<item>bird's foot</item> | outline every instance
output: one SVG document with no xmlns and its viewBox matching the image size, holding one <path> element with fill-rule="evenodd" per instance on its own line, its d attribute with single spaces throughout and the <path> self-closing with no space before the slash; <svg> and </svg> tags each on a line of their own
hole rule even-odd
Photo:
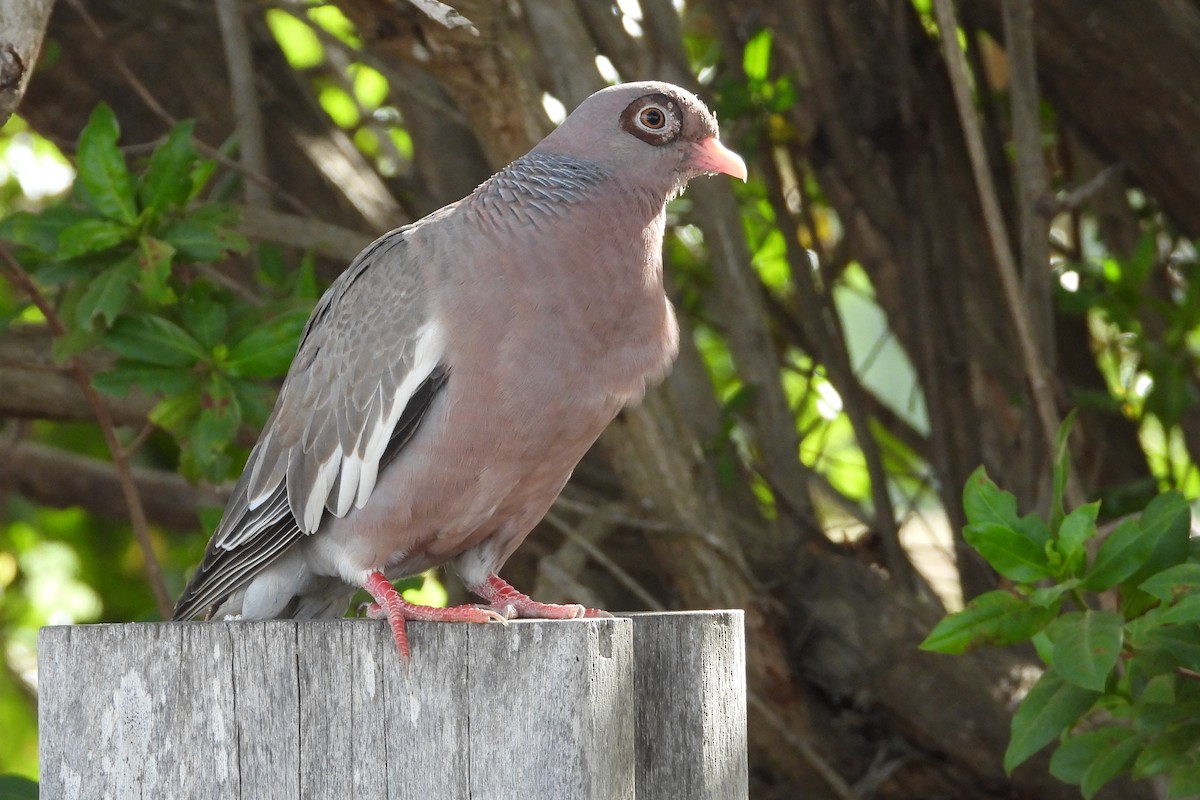
<svg viewBox="0 0 1200 800">
<path fill-rule="evenodd" d="M 376 601 L 365 606 L 366 616 L 372 619 L 388 619 L 400 658 L 407 662 L 410 656 L 405 621 L 471 622 L 476 623 L 499 622 L 507 625 L 507 618 L 493 609 L 474 605 L 463 605 L 444 608 L 438 608 L 414 604 L 405 600 L 390 581 L 380 571 L 370 573 L 363 586 Z"/>
<path fill-rule="evenodd" d="M 587 608 L 578 604 L 551 604 L 538 602 L 513 587 L 497 575 L 492 574 L 480 585 L 469 587 L 472 592 L 486 599 L 492 609 L 508 618 L 566 619 L 589 618 L 610 618 L 611 614 L 603 610 Z"/>
</svg>

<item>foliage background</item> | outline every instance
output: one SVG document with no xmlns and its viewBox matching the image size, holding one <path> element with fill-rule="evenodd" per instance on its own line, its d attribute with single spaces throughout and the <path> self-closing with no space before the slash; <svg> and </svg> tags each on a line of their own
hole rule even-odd
<svg viewBox="0 0 1200 800">
<path fill-rule="evenodd" d="M 955 660 L 915 649 L 947 607 L 1008 584 L 963 544 L 962 487 L 980 463 L 1028 512 L 1048 510 L 1057 419 L 1077 407 L 1072 499 L 1101 499 L 1100 529 L 1169 487 L 1197 496 L 1196 250 L 1200 177 L 1200 6 L 1180 0 L 1119 2 L 963 0 L 947 25 L 947 2 L 768 0 L 454 3 L 479 31 L 445 28 L 409 6 L 365 0 L 142 4 L 131 0 L 65 0 L 54 5 L 39 66 L 17 113 L 0 132 L 0 212 L 6 269 L 0 283 L 0 638 L 0 770 L 35 775 L 36 629 L 43 624 L 154 619 L 181 588 L 264 416 L 307 306 L 367 240 L 459 197 L 536 140 L 588 93 L 615 79 L 665 78 L 698 89 L 718 111 L 724 139 L 752 165 L 746 186 L 699 180 L 671 209 L 667 264 L 687 335 L 670 381 L 608 430 L 549 517 L 505 570 L 542 600 L 571 599 L 613 608 L 746 607 L 754 797 L 1070 797 L 1077 791 L 1049 779 L 1045 756 L 1006 775 L 1003 760 L 1012 705 L 1036 675 L 1032 653 L 1018 648 Z M 970 98 L 964 125 L 949 68 L 965 62 Z M 194 118 L 195 149 L 177 124 Z M 1004 286 L 1005 263 L 1016 263 L 1016 286 Z"/>
</svg>

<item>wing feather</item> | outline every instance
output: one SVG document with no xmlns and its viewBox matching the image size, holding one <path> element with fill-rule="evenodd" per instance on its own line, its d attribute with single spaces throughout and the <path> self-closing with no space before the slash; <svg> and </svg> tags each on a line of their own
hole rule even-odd
<svg viewBox="0 0 1200 800">
<path fill-rule="evenodd" d="M 369 501 L 386 452 L 389 461 L 410 437 L 449 375 L 444 362 L 444 332 L 436 316 L 405 228 L 384 236 L 368 247 L 321 298 L 303 333 L 297 353 L 273 411 L 233 493 L 204 558 L 176 607 L 174 618 L 183 620 L 216 606 L 303 537 L 317 531 L 326 511 L 340 517 Z"/>
</svg>

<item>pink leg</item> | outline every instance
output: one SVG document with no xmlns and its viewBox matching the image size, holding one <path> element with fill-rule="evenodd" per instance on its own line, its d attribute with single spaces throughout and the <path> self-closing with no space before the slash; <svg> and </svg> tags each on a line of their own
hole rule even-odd
<svg viewBox="0 0 1200 800">
<path fill-rule="evenodd" d="M 472 605 L 438 608 L 417 605 L 407 602 L 381 572 L 376 571 L 369 574 L 363 586 L 377 602 L 367 607 L 367 616 L 373 619 L 386 618 L 389 622 L 398 651 L 402 660 L 408 662 L 410 654 L 406 631 L 406 620 L 485 623 L 494 621 L 503 623 L 507 620 L 495 611 Z"/>
<path fill-rule="evenodd" d="M 516 589 L 497 575 L 491 573 L 483 584 L 468 587 L 470 591 L 486 599 L 494 610 L 508 618 L 572 619 L 585 617 L 589 618 L 612 617 L 608 612 L 597 609 L 590 609 L 578 604 L 547 604 L 536 601 Z"/>
</svg>

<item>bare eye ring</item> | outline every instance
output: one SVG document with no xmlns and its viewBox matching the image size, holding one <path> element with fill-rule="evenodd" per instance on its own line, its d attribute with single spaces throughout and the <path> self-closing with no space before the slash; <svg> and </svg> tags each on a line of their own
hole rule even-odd
<svg viewBox="0 0 1200 800">
<path fill-rule="evenodd" d="M 648 106 L 639 112 L 638 119 L 639 123 L 646 129 L 655 131 L 663 129 L 666 125 L 667 121 L 667 116 L 663 109 L 657 106 Z"/>
</svg>

